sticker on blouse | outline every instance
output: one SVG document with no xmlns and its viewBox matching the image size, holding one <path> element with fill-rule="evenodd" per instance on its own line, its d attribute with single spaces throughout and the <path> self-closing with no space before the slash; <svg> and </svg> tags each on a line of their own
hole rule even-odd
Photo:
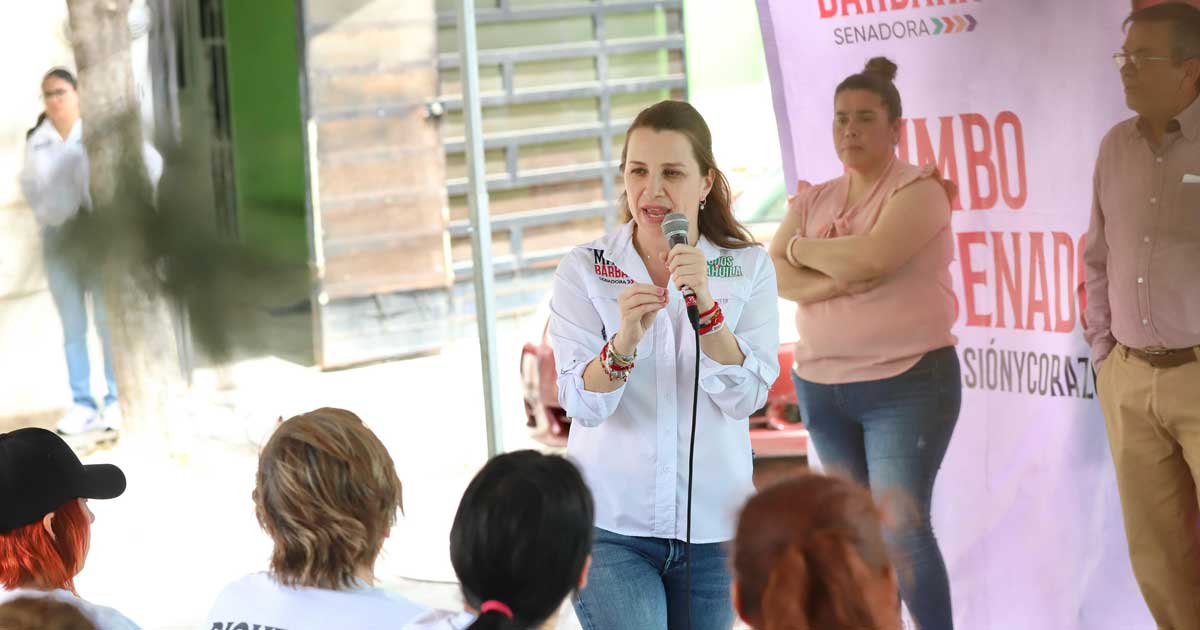
<svg viewBox="0 0 1200 630">
<path fill-rule="evenodd" d="M 634 280 L 627 275 L 613 262 L 604 257 L 604 250 L 594 249 L 594 272 L 597 278 L 604 282 L 611 284 L 626 285 L 634 283 Z"/>
<path fill-rule="evenodd" d="M 708 269 L 707 273 L 708 277 L 723 278 L 743 277 L 742 266 L 734 264 L 734 258 L 730 255 L 724 255 L 707 261 Z"/>
<path fill-rule="evenodd" d="M 1182 179 L 1182 183 L 1186 184 L 1195 183 L 1200 183 L 1200 175 L 1194 174 L 1185 173 Z"/>
</svg>

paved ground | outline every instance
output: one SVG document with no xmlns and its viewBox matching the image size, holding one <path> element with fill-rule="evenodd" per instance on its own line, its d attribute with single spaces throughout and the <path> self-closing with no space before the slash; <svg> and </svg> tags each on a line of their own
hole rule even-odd
<svg viewBox="0 0 1200 630">
<path fill-rule="evenodd" d="M 125 495 L 116 500 L 91 502 L 97 517 L 89 563 L 77 581 L 81 595 L 118 608 L 150 630 L 196 628 L 222 586 L 236 577 L 265 568 L 270 544 L 257 526 L 250 497 L 258 447 L 276 420 L 322 406 L 341 406 L 359 413 L 388 446 L 404 485 L 405 513 L 387 542 L 376 572 L 384 585 L 426 605 L 455 609 L 461 606 L 447 552 L 448 531 L 462 490 L 486 457 L 478 339 L 462 338 L 435 355 L 327 373 L 276 357 L 303 358 L 306 352 L 291 347 L 267 355 L 265 347 L 295 345 L 306 329 L 304 322 L 280 321 L 267 328 L 281 339 L 268 340 L 229 366 L 198 368 L 191 390 L 174 411 L 169 441 L 153 433 L 127 433 L 116 447 L 87 455 L 87 462 L 113 462 L 124 468 L 130 483 Z M 0 431 L 31 423 L 51 427 L 66 391 L 57 318 L 46 292 L 34 283 L 30 292 L 0 301 L 0 381 L 5 384 L 0 401 Z M 505 448 L 536 447 L 526 433 L 517 367 L 522 343 L 541 332 L 535 315 L 499 321 L 498 358 Z M 550 627 L 575 628 L 579 626 L 568 605 Z M 777 474 L 781 463 L 764 465 L 762 475 Z M 95 391 L 103 391 L 100 375 L 94 373 Z"/>
<path fill-rule="evenodd" d="M 328 373 L 270 356 L 249 356 L 227 367 L 198 369 L 190 394 L 177 405 L 169 443 L 152 434 L 126 434 L 117 447 L 88 455 L 86 461 L 118 463 L 130 478 L 128 492 L 118 500 L 92 503 L 97 516 L 91 556 L 77 583 L 84 596 L 120 608 L 148 628 L 194 628 L 221 587 L 236 576 L 264 568 L 270 545 L 255 523 L 250 495 L 258 445 L 276 420 L 322 406 L 341 406 L 357 412 L 387 443 L 405 487 L 406 513 L 388 542 L 377 572 L 386 585 L 428 605 L 455 608 L 460 605 L 446 548 L 449 527 L 460 493 L 486 456 L 477 339 L 462 339 L 433 356 Z M 24 425 L 53 426 L 66 397 L 60 333 L 52 302 L 34 278 L 27 292 L 0 299 L 0 379 L 0 432 Z M 534 446 L 525 433 L 518 375 L 510 370 L 501 375 L 505 445 L 509 449 Z M 501 322 L 500 365 L 516 367 L 523 338 L 521 319 Z M 103 392 L 102 377 L 93 373 L 94 391 Z"/>
</svg>

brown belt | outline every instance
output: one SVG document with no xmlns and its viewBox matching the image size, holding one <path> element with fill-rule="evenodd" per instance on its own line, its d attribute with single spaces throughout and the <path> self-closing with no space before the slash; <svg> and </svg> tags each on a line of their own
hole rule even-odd
<svg viewBox="0 0 1200 630">
<path fill-rule="evenodd" d="M 1196 347 L 1173 349 L 1139 349 L 1126 347 L 1128 355 L 1137 358 L 1155 368 L 1171 368 L 1191 363 L 1198 360 Z"/>
</svg>

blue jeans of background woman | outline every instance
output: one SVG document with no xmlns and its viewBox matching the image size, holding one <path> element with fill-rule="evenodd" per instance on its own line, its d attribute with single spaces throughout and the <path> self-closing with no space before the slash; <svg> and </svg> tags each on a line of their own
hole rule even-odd
<svg viewBox="0 0 1200 630">
<path fill-rule="evenodd" d="M 107 385 L 107 394 L 104 400 L 105 406 L 117 401 L 117 388 L 112 365 L 110 339 L 107 327 L 105 308 L 101 292 L 95 279 L 85 277 L 86 266 L 73 264 L 62 249 L 62 239 L 67 226 L 48 226 L 42 228 L 43 261 L 48 286 L 61 320 L 70 389 L 75 404 L 100 409 L 91 391 L 90 372 L 87 338 L 88 318 L 86 297 L 91 294 L 96 327 L 103 349 L 103 363 Z"/>
<path fill-rule="evenodd" d="M 693 544 L 691 551 L 691 594 L 687 591 L 683 541 L 627 536 L 597 528 L 587 586 L 572 601 L 583 630 L 686 630 L 687 610 L 690 598 L 693 630 L 730 630 L 734 617 L 730 596 L 731 575 L 726 551 L 722 543 Z"/>
<path fill-rule="evenodd" d="M 887 532 L 888 541 L 896 556 L 901 596 L 921 630 L 951 630 L 953 626 L 950 590 L 946 567 L 931 525 L 930 512 L 935 480 L 957 421 L 961 404 L 960 362 L 953 346 L 928 352 L 915 366 L 898 376 L 879 380 L 827 385 L 806 381 L 793 374 L 801 414 L 823 466 L 831 472 L 847 474 L 867 486 L 880 501 L 893 502 L 899 498 L 898 526 Z"/>
</svg>

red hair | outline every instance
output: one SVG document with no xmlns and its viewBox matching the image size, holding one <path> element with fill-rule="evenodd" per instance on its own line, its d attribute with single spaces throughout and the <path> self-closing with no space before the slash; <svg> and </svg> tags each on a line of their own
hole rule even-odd
<svg viewBox="0 0 1200 630">
<path fill-rule="evenodd" d="M 9 590 L 24 586 L 36 585 L 65 589 L 75 593 L 73 578 L 81 570 L 87 551 L 90 533 L 90 521 L 78 499 L 72 499 L 52 512 L 55 516 L 52 521 L 53 536 L 44 529 L 42 519 L 5 533 L 0 533 L 0 585 Z"/>
<path fill-rule="evenodd" d="M 750 499 L 740 514 L 732 555 L 733 571 L 739 594 L 739 614 L 757 630 L 864 630 L 880 627 L 865 592 L 870 579 L 888 576 L 892 570 L 882 535 L 882 515 L 868 491 L 851 481 L 837 477 L 807 474 L 777 482 Z"/>
</svg>

